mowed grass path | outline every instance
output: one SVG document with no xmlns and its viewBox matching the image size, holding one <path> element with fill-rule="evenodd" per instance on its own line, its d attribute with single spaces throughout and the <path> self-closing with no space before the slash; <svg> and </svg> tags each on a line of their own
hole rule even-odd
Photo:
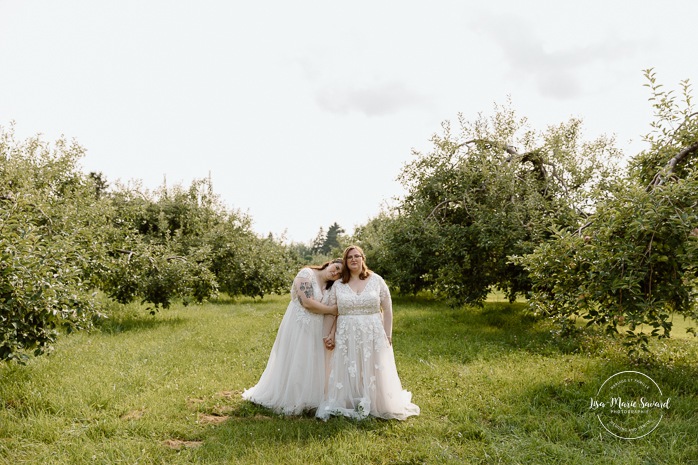
<svg viewBox="0 0 698 465">
<path fill-rule="evenodd" d="M 483 308 L 454 308 L 426 298 L 396 298 L 394 340 L 397 364 L 404 387 L 411 391 L 423 414 L 403 422 L 370 419 L 359 422 L 334 417 L 325 423 L 308 416 L 285 418 L 240 399 L 242 390 L 255 384 L 264 367 L 289 296 L 273 296 L 258 300 L 244 299 L 168 309 L 153 316 L 138 306 L 123 308 L 97 330 L 63 337 L 54 354 L 31 361 L 28 366 L 0 366 L 0 464 L 187 464 L 191 463 L 308 464 L 398 463 L 611 464 L 667 464 L 698 463 L 698 343 L 693 339 L 678 339 L 654 344 L 657 360 L 642 366 L 630 365 L 617 344 L 607 344 L 592 334 L 570 341 L 558 341 L 546 322 L 527 316 L 522 304 L 490 302 Z M 618 440 L 604 431 L 588 404 L 608 376 L 630 368 L 650 375 L 671 399 L 671 409 L 654 432 L 639 440 Z"/>
</svg>

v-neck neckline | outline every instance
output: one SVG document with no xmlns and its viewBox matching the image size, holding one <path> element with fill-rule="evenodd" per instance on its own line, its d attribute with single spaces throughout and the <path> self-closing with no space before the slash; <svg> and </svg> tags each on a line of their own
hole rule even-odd
<svg viewBox="0 0 698 465">
<path fill-rule="evenodd" d="M 365 282 L 365 284 L 363 288 L 359 291 L 358 292 L 353 289 L 349 284 L 349 282 L 346 283 L 350 290 L 357 296 L 361 296 L 365 290 L 368 285 L 370 278 L 371 280 L 372 275 L 370 276 L 364 280 Z"/>
</svg>

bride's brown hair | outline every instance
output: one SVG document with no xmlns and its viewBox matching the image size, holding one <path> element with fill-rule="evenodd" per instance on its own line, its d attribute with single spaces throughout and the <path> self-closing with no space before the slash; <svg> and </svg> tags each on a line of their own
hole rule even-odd
<svg viewBox="0 0 698 465">
<path fill-rule="evenodd" d="M 342 265 L 344 261 L 340 258 L 337 258 L 330 260 L 321 265 L 311 265 L 307 267 L 316 270 L 322 270 L 326 269 L 329 265 L 333 264 L 337 264 Z M 334 282 L 335 281 L 328 281 L 326 284 L 326 289 L 330 289 Z"/>
<path fill-rule="evenodd" d="M 312 269 L 319 270 L 323 270 L 326 268 L 331 264 L 340 264 L 340 266 L 343 262 L 341 258 L 336 258 L 321 264 L 323 265 L 310 265 L 307 267 Z"/>
<path fill-rule="evenodd" d="M 363 280 L 369 277 L 372 272 L 367 266 L 365 262 L 365 255 L 362 249 L 358 246 L 354 245 L 349 245 L 344 251 L 342 259 L 344 264 L 342 271 L 342 283 L 347 283 L 351 276 L 348 266 L 347 256 L 351 250 L 357 250 L 362 257 L 362 268 L 359 274 L 359 279 Z"/>
</svg>

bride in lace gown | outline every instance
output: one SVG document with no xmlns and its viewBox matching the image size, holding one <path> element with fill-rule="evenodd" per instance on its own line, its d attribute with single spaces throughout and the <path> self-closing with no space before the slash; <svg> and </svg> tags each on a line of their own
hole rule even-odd
<svg viewBox="0 0 698 465">
<path fill-rule="evenodd" d="M 336 303 L 328 307 L 326 286 L 339 277 L 342 269 L 342 261 L 337 259 L 316 267 L 307 267 L 300 270 L 294 280 L 291 291 L 291 299 L 281 323 L 265 369 L 258 383 L 253 387 L 243 392 L 242 398 L 272 409 L 276 413 L 295 415 L 318 407 L 324 396 L 327 377 L 326 368 L 326 350 L 323 341 L 323 323 L 324 315 L 336 315 Z"/>
<path fill-rule="evenodd" d="M 420 413 L 419 407 L 411 402 L 411 393 L 403 389 L 397 372 L 392 345 L 392 304 L 389 291 L 383 279 L 365 266 L 363 250 L 356 246 L 349 246 L 344 253 L 344 269 L 341 280 L 336 281 L 330 291 L 329 304 L 337 304 L 339 314 L 337 318 L 330 372 L 327 389 L 327 396 L 317 409 L 316 417 L 326 420 L 331 415 L 340 415 L 360 419 L 370 415 L 381 418 L 402 420 Z"/>
</svg>

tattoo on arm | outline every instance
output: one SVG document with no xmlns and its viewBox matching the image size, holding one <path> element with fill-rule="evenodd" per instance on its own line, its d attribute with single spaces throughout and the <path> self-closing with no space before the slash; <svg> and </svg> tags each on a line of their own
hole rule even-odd
<svg viewBox="0 0 698 465">
<path fill-rule="evenodd" d="M 313 293 L 312 286 L 310 283 L 305 282 L 301 282 L 299 285 L 299 290 L 301 294 L 299 294 L 299 300 L 302 304 L 302 297 L 301 293 L 302 294 L 306 295 L 304 296 L 309 299 L 313 297 Z"/>
</svg>

